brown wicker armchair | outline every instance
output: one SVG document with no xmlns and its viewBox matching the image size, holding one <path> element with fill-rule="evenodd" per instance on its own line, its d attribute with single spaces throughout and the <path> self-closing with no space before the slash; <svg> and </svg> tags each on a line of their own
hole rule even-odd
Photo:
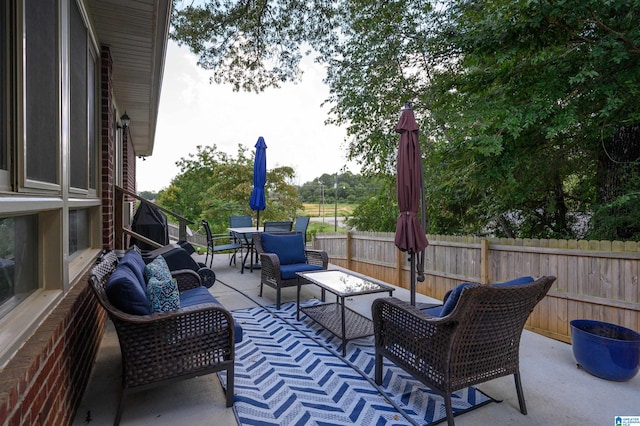
<svg viewBox="0 0 640 426">
<path fill-rule="evenodd" d="M 536 305 L 546 294 L 555 280 L 554 276 L 544 276 L 531 283 L 513 286 L 478 285 L 464 288 L 452 312 L 443 317 L 432 317 L 406 302 L 393 298 L 378 299 L 373 302 L 372 311 L 375 334 L 375 380 L 378 385 L 382 383 L 383 356 L 387 358 L 444 397 L 448 423 L 454 426 L 451 398 L 452 392 L 496 378 L 513 374 L 521 413 L 527 414 L 519 373 L 519 351 L 521 334 L 528 317 Z"/>
<path fill-rule="evenodd" d="M 260 259 L 261 265 L 261 278 L 260 291 L 259 295 L 262 296 L 263 286 L 266 285 L 276 290 L 276 308 L 280 310 L 281 300 L 281 289 L 287 287 L 297 286 L 298 282 L 298 278 L 293 274 L 290 276 L 283 276 L 281 260 L 277 254 L 265 250 L 263 243 L 263 238 L 264 234 L 256 233 L 253 238 L 254 245 Z M 299 272 L 316 269 L 322 269 L 326 270 L 328 266 L 328 256 L 326 252 L 318 250 L 304 249 L 304 237 L 299 233 L 291 232 L 293 233 L 280 233 L 276 235 L 283 237 L 292 236 L 299 237 L 300 250 L 304 258 L 306 258 L 305 262 L 300 264 L 294 269 Z M 285 265 L 290 268 L 295 265 Z"/>
<path fill-rule="evenodd" d="M 104 287 L 119 261 L 114 251 L 105 254 L 91 272 L 89 280 L 92 289 L 99 302 L 107 312 L 116 329 L 122 354 L 122 392 L 114 424 L 119 424 L 126 395 L 130 393 L 181 380 L 225 370 L 227 374 L 226 405 L 232 407 L 234 398 L 234 377 L 235 335 L 233 319 L 229 311 L 217 303 L 202 303 L 168 312 L 159 312 L 147 315 L 134 315 L 123 312 L 110 303 Z M 200 276 L 192 270 L 172 271 L 172 275 L 177 281 L 180 292 L 201 286 Z"/>
</svg>

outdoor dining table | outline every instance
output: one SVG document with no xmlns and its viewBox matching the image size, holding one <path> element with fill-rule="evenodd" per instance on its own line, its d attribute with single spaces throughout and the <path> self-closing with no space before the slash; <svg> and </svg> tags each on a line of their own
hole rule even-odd
<svg viewBox="0 0 640 426">
<path fill-rule="evenodd" d="M 251 254 L 250 261 L 250 272 L 253 272 L 253 269 L 259 269 L 261 264 L 254 264 L 254 255 L 255 249 L 252 238 L 248 238 L 247 235 L 251 235 L 264 232 L 264 227 L 258 227 L 252 226 L 250 227 L 234 227 L 226 228 L 229 232 L 244 240 L 244 242 L 247 247 L 247 252 L 243 258 L 241 266 L 241 273 L 244 273 L 245 265 L 247 259 Z M 256 262 L 258 261 L 256 253 Z"/>
</svg>

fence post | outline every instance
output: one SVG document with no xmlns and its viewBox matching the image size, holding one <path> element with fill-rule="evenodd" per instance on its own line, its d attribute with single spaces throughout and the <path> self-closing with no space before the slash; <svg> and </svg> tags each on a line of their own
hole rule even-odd
<svg viewBox="0 0 640 426">
<path fill-rule="evenodd" d="M 352 242 L 352 232 L 348 231 L 346 235 L 346 268 L 350 270 L 352 269 L 351 264 L 352 255 L 351 250 Z"/>
<path fill-rule="evenodd" d="M 489 284 L 490 280 L 489 269 L 489 241 L 485 239 L 481 241 L 481 284 Z"/>
<path fill-rule="evenodd" d="M 403 283 L 403 270 L 402 265 L 403 263 L 404 253 L 398 249 L 399 250 L 396 250 L 397 255 L 396 256 L 396 272 L 397 280 L 396 285 L 397 285 L 404 288 Z"/>
</svg>

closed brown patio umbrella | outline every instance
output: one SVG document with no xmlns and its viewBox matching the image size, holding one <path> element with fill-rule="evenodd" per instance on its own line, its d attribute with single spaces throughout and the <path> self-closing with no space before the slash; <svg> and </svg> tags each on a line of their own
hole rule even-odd
<svg viewBox="0 0 640 426">
<path fill-rule="evenodd" d="M 423 181 L 421 156 L 418 138 L 419 129 L 411 106 L 408 102 L 403 109 L 396 130 L 400 135 L 397 162 L 397 197 L 400 214 L 397 223 L 395 237 L 395 245 L 402 251 L 410 253 L 411 271 L 411 304 L 415 306 L 416 280 L 416 254 L 421 253 L 417 263 L 418 273 L 420 282 L 424 280 L 423 266 L 424 250 L 429 244 L 423 226 L 418 217 L 418 213 L 423 195 Z"/>
</svg>

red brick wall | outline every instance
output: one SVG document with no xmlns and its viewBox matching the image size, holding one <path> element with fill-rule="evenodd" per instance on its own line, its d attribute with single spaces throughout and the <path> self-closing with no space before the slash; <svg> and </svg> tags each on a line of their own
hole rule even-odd
<svg viewBox="0 0 640 426">
<path fill-rule="evenodd" d="M 73 422 L 76 410 L 85 391 L 98 349 L 104 333 L 106 314 L 98 304 L 87 283 L 89 271 L 87 270 L 63 297 L 59 304 L 5 367 L 0 375 L 0 424 L 5 425 L 67 425 Z M 115 139 L 112 79 L 112 63 L 109 47 L 103 47 L 101 55 L 101 103 L 100 107 L 101 121 L 100 137 L 101 153 L 101 188 L 103 228 L 103 248 L 114 249 L 114 143 Z M 132 171 L 135 177 L 135 167 Z"/>
<path fill-rule="evenodd" d="M 0 376 L 0 418 L 7 425 L 67 425 L 73 422 L 75 411 L 86 388 L 96 354 L 103 336 L 106 314 L 98 304 L 87 283 L 88 271 L 71 289 L 60 303 L 7 365 Z"/>
<path fill-rule="evenodd" d="M 109 48 L 103 45 L 101 55 L 101 103 L 100 107 L 101 121 L 100 143 L 101 145 L 101 166 L 102 210 L 103 226 L 102 230 L 103 242 L 103 248 L 108 249 L 114 249 L 115 242 L 114 219 L 114 159 L 115 151 L 114 116 L 112 77 L 112 61 Z"/>
</svg>

